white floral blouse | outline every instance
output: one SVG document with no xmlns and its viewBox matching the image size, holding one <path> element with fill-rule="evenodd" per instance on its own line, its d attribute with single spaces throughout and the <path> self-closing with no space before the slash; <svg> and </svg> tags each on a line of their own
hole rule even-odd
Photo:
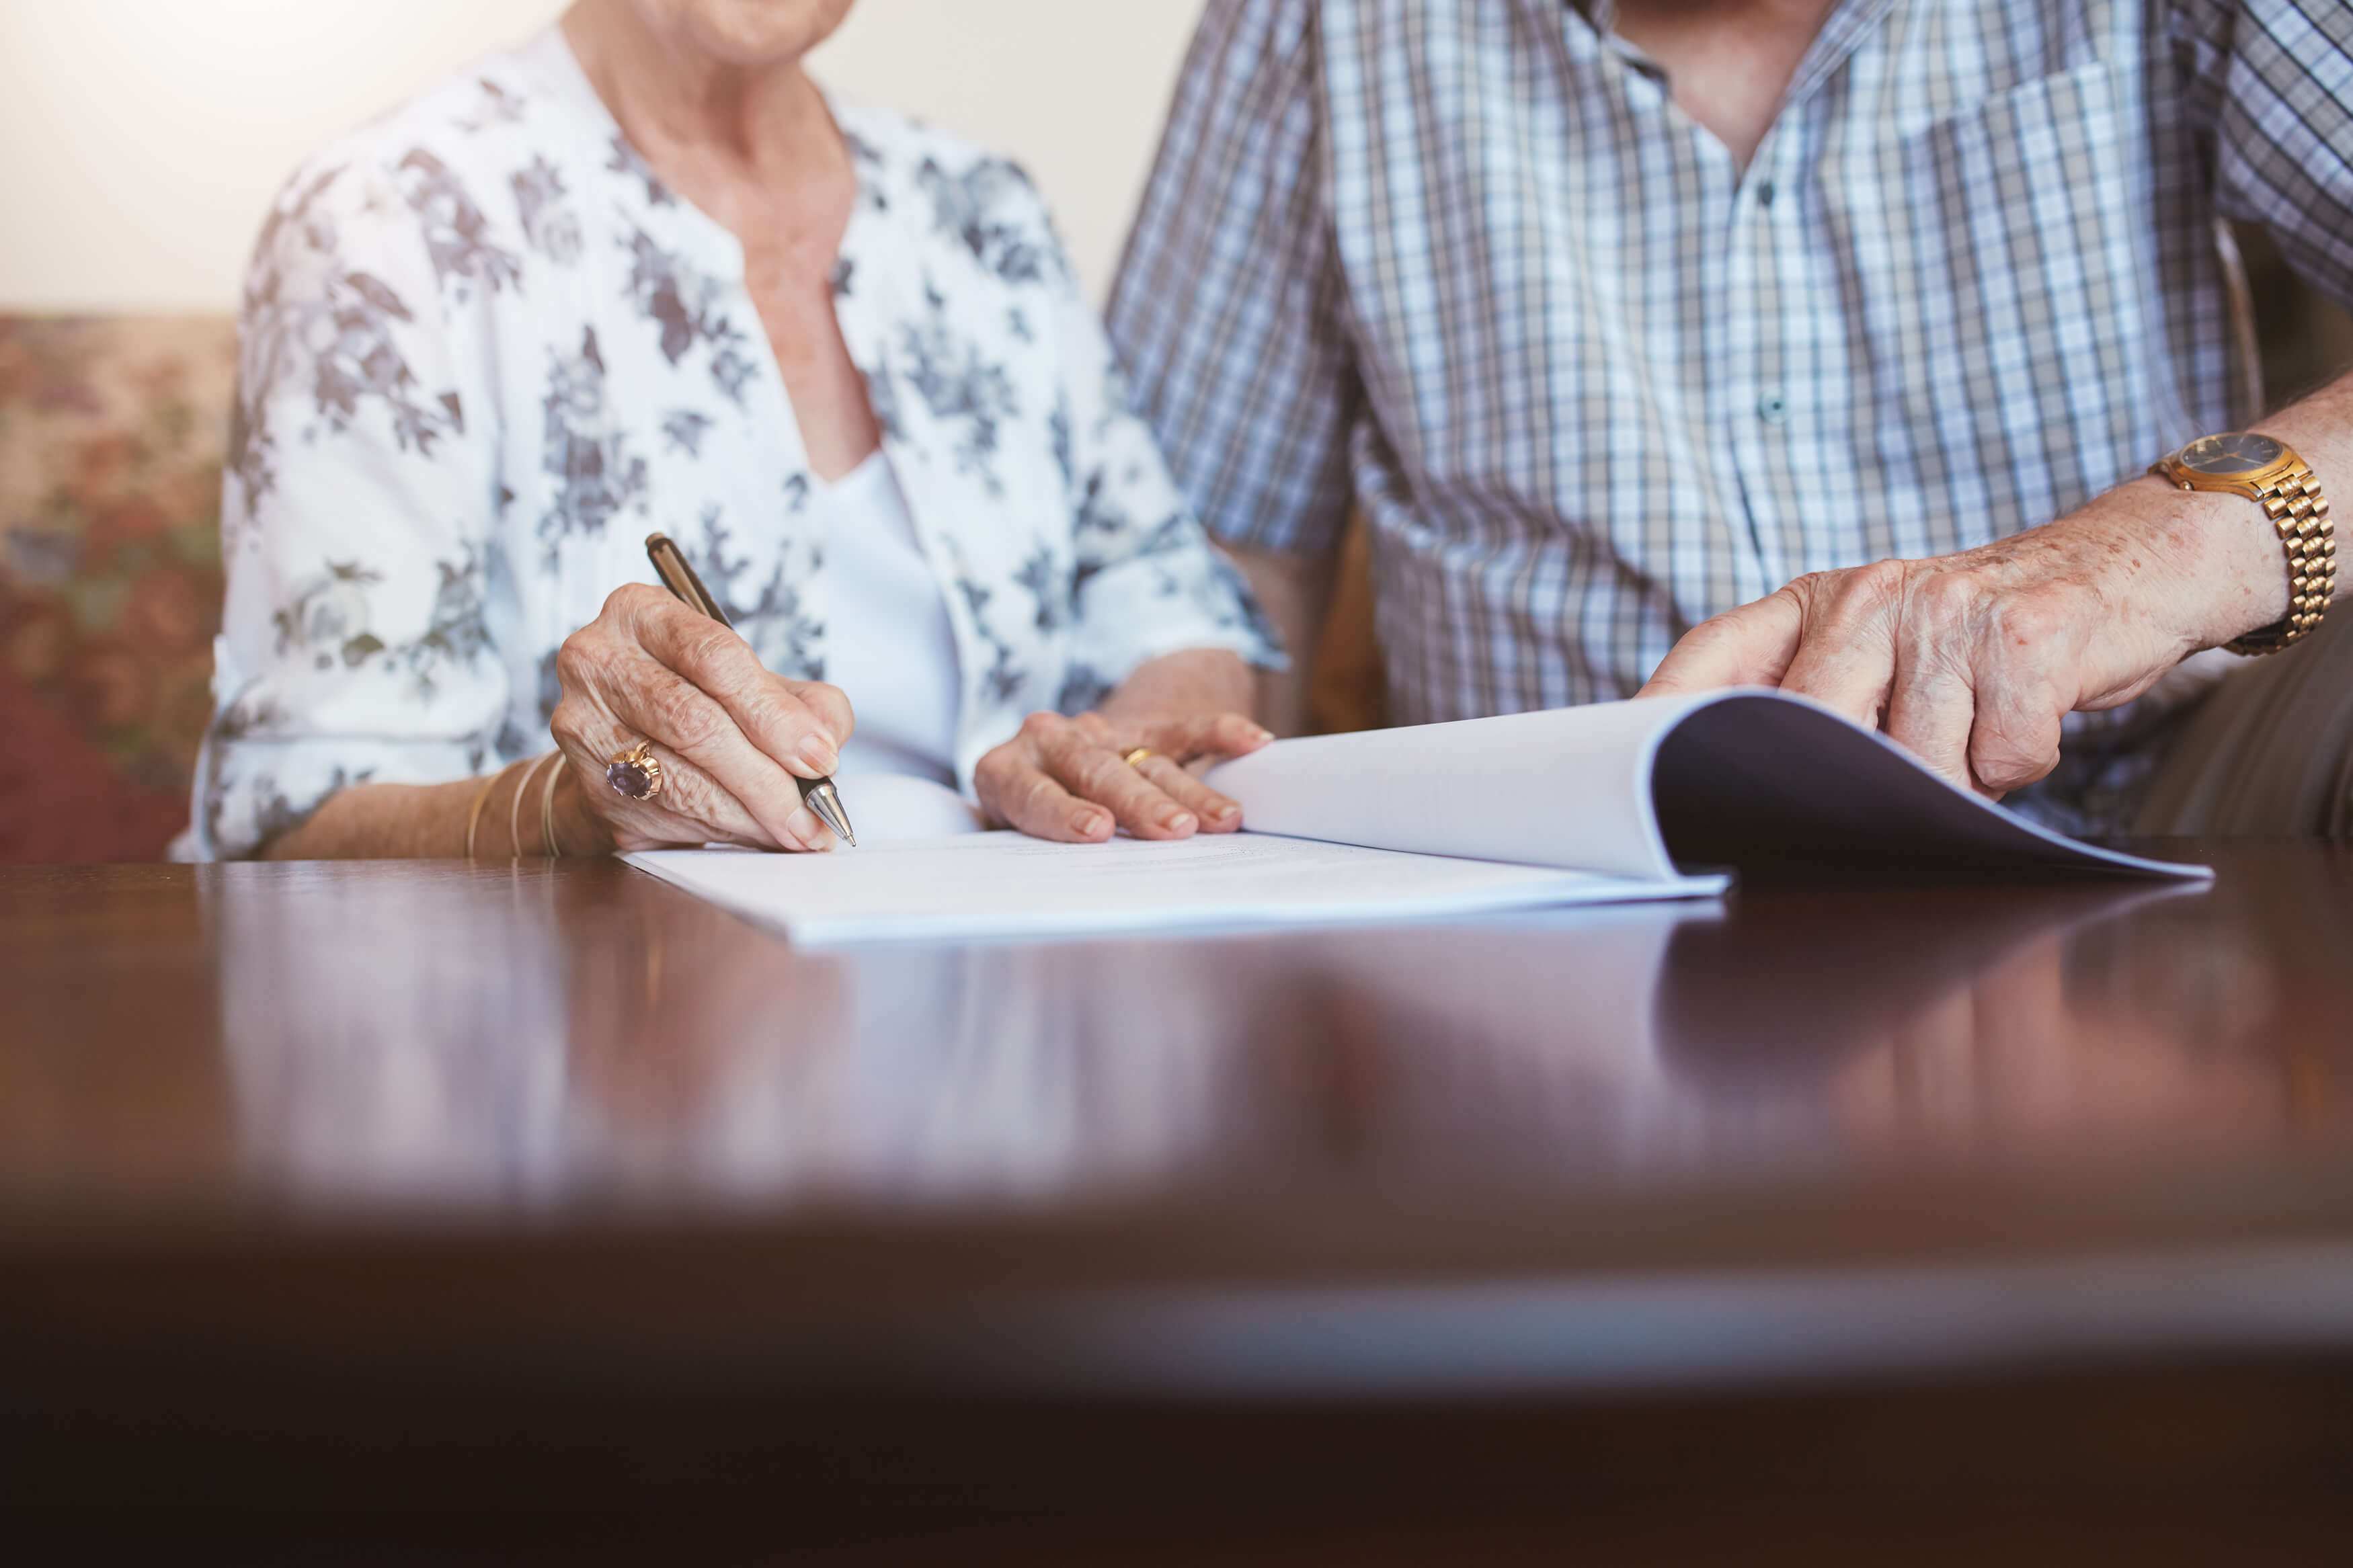
<svg viewBox="0 0 2353 1568">
<path fill-rule="evenodd" d="M 656 528 L 674 537 L 770 668 L 795 679 L 823 679 L 827 637 L 812 590 L 824 568 L 806 455 L 730 232 L 670 193 L 635 153 L 553 28 L 329 148 L 290 183 L 261 234 L 242 302 L 240 380 L 222 509 L 228 588 L 211 725 L 195 790 L 197 847 L 207 858 L 248 855 L 348 784 L 459 780 L 548 747 L 555 648 L 623 582 L 654 581 L 641 542 Z M 959 781 L 1033 709 L 1083 710 L 1145 660 L 1183 648 L 1228 648 L 1261 664 L 1280 658 L 1231 566 L 1210 547 L 1129 405 L 1114 362 L 1035 191 L 1014 164 L 895 116 L 836 105 L 861 185 L 833 280 L 838 315 L 955 629 L 962 700 L 954 759 Z"/>
</svg>

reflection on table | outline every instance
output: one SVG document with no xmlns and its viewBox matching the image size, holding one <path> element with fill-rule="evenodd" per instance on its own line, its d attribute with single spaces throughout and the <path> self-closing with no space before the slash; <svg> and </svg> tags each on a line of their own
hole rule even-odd
<svg viewBox="0 0 2353 1568">
<path fill-rule="evenodd" d="M 2353 849 L 2214 843 L 2215 888 L 1754 888 L 1723 904 L 1602 909 L 1428 927 L 808 954 L 621 866 L 127 868 L 0 875 L 0 1432 L 14 1441 L 7 1496 L 182 1499 L 210 1519 L 285 1506 L 437 1511 L 477 1550 L 475 1511 L 569 1522 L 639 1509 L 652 1534 L 581 1529 L 619 1550 L 748 1507 L 718 1558 L 750 1560 L 824 1529 L 881 1539 L 1092 1505 L 1113 1540 L 1222 1563 L 1240 1537 L 1281 1538 L 1253 1561 L 1297 1561 L 1298 1530 L 1362 1524 L 1323 1555 L 1355 1562 L 1419 1519 L 1463 1522 L 1450 1556 L 1493 1562 L 1497 1506 L 1550 1510 L 1520 1558 L 1557 1562 L 1609 1507 L 1706 1531 L 1717 1561 L 1749 1562 L 1758 1541 L 1835 1561 L 1788 1521 L 1900 1515 L 1936 1561 L 2081 1562 L 2087 1535 L 2049 1528 L 2045 1553 L 1954 1545 L 1951 1520 L 2019 1520 L 2051 1499 L 2168 1547 L 2191 1524 L 2247 1558 L 2256 1520 L 2295 1547 L 2342 1544 L 2353 1351 Z M 1009 1525 L 1004 1562 L 1050 1558 Z"/>
<path fill-rule="evenodd" d="M 1088 1204 L 1147 1191 L 1580 1180 L 1620 1184 L 1729 1173 L 1788 1177 L 1853 1163 L 2267 1140 L 2344 1105 L 2304 1096 L 2282 1058 L 2280 952 L 2210 907 L 2220 895 L 2138 888 L 1961 889 L 1877 919 L 1867 889 L 1784 894 L 1767 903 L 1625 906 L 1420 928 L 1188 940 L 798 953 L 770 934 L 624 871 L 628 888 L 556 877 L 316 877 L 297 898 L 211 898 L 236 1156 L 248 1190 L 301 1205 L 358 1202 L 488 1211 L 678 1205 Z"/>
</svg>

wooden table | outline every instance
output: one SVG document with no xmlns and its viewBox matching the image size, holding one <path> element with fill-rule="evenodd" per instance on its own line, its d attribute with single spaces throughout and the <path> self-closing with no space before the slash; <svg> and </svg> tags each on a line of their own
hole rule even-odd
<svg viewBox="0 0 2353 1568">
<path fill-rule="evenodd" d="M 543 1548 L 565 1561 L 825 1546 L 828 1561 L 1552 1560 L 1563 1545 L 1648 1561 L 2072 1561 L 2128 1546 L 2143 1563 L 2331 1552 L 2353 1534 L 2353 852 L 2308 843 L 2168 845 L 2221 869 L 2211 892 L 2131 886 L 1750 889 L 1732 900 L 1318 933 L 807 953 L 617 864 L 147 867 L 0 871 L 0 1494 L 102 1531 L 124 1498 L 171 1510 L 172 1529 L 307 1551 L 360 1541 Z"/>
</svg>

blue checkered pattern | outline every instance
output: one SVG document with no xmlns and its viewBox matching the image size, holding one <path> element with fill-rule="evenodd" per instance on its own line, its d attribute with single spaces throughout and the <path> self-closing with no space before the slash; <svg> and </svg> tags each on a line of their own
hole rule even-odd
<svg viewBox="0 0 2353 1568">
<path fill-rule="evenodd" d="M 2353 6 L 2325 0 L 2118 4 L 2083 0 L 1846 0 L 1831 16 L 1748 168 L 1672 105 L 1663 77 L 1594 14 L 1552 0 L 1210 0 L 1111 306 L 1111 326 L 1182 484 L 1222 538 L 1282 552 L 1326 550 L 1356 505 L 1370 526 L 1396 717 L 1426 721 L 1629 696 L 1687 627 L 1810 570 L 1964 549 L 2062 515 L 2191 437 L 2249 420 L 2256 397 L 2218 219 L 2261 219 L 2304 273 L 2340 301 L 2353 293 Z"/>
</svg>

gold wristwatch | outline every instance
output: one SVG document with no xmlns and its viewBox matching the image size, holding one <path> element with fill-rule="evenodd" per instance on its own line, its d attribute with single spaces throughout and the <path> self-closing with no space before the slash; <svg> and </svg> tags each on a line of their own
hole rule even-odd
<svg viewBox="0 0 2353 1568">
<path fill-rule="evenodd" d="M 2232 652 L 2247 656 L 2277 653 L 2316 629 L 2327 611 L 2335 588 L 2336 544 L 2328 504 L 2312 470 L 2290 447 L 2272 437 L 2246 431 L 2204 437 L 2155 464 L 2149 471 L 2186 490 L 2237 493 L 2257 502 L 2272 522 L 2285 552 L 2290 596 L 2284 618 L 2223 645 Z"/>
</svg>

